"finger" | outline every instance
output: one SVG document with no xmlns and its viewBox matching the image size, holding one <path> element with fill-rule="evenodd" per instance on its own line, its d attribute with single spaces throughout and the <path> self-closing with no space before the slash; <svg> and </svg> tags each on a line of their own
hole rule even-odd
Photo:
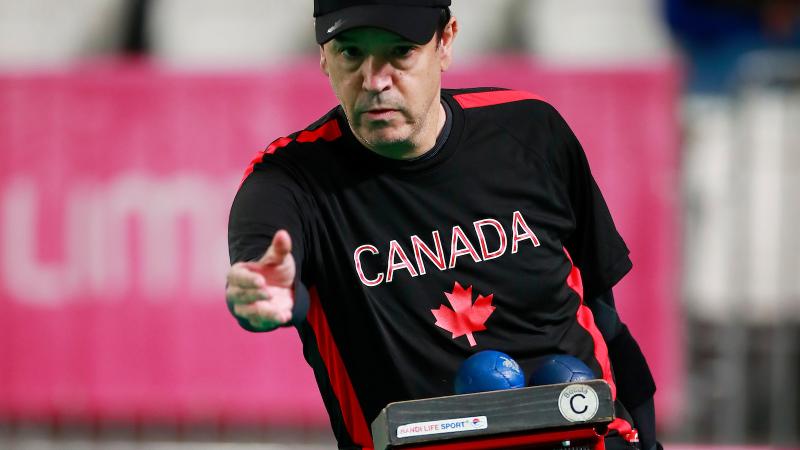
<svg viewBox="0 0 800 450">
<path fill-rule="evenodd" d="M 285 230 L 280 230 L 276 232 L 270 245 L 263 257 L 259 261 L 260 264 L 271 265 L 280 264 L 291 252 L 292 246 L 290 234 Z"/>
<path fill-rule="evenodd" d="M 236 286 L 229 286 L 226 290 L 226 297 L 227 301 L 237 304 L 246 304 L 264 300 L 269 300 L 271 297 L 268 291 L 264 289 L 243 289 Z"/>
<path fill-rule="evenodd" d="M 238 304 L 234 305 L 234 313 L 251 321 L 254 325 L 277 324 L 284 324 L 290 321 L 292 316 L 290 306 L 288 309 L 286 305 L 270 301 L 260 301 L 248 304 Z"/>
<path fill-rule="evenodd" d="M 291 287 L 294 282 L 296 272 L 296 268 L 293 256 L 290 253 L 281 263 L 273 265 L 267 265 L 263 266 L 255 262 L 249 264 L 248 268 L 261 274 L 264 278 L 266 288 L 273 287 L 286 288 Z"/>
<path fill-rule="evenodd" d="M 266 286 L 266 282 L 262 274 L 256 270 L 252 270 L 248 265 L 250 263 L 240 262 L 233 265 L 229 271 L 227 277 L 227 282 L 229 286 L 237 286 L 243 288 L 263 288 Z"/>
</svg>

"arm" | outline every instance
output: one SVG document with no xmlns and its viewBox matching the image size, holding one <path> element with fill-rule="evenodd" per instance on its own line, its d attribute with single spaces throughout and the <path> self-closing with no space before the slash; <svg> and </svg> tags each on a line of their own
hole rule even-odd
<svg viewBox="0 0 800 450">
<path fill-rule="evenodd" d="M 303 193 L 292 176 L 275 161 L 256 166 L 254 171 L 243 181 L 231 208 L 228 230 L 228 240 L 231 265 L 227 275 L 226 296 L 227 307 L 242 327 L 249 331 L 268 331 L 303 320 L 307 303 L 307 294 L 299 279 L 304 253 L 304 238 L 305 228 L 303 218 Z"/>
<path fill-rule="evenodd" d="M 611 290 L 587 302 L 587 306 L 592 310 L 596 324 L 608 346 L 609 355 L 617 383 L 617 396 L 631 415 L 635 426 L 638 430 L 642 449 L 649 450 L 656 448 L 655 412 L 653 396 L 656 390 L 655 383 L 646 360 L 638 344 L 620 318 L 615 308 L 613 293 Z"/>
</svg>

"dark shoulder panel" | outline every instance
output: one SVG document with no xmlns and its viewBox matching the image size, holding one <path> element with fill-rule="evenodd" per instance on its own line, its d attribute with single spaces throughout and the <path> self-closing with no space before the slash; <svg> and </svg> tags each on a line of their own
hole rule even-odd
<svg viewBox="0 0 800 450">
<path fill-rule="evenodd" d="M 532 92 L 492 87 L 461 89 L 456 90 L 450 89 L 443 91 L 443 95 L 448 96 L 465 111 L 465 114 L 475 123 L 475 119 L 479 122 L 488 120 L 500 124 L 505 128 L 511 130 L 523 130 L 537 124 L 546 125 L 558 114 L 552 106 L 541 96 Z"/>
<path fill-rule="evenodd" d="M 570 138 L 564 133 L 569 130 L 557 125 L 562 121 L 560 114 L 540 95 L 526 91 L 490 87 L 455 90 L 445 90 L 444 95 L 451 97 L 454 102 L 463 109 L 469 128 L 474 131 L 488 127 L 499 128 L 510 135 L 539 158 L 544 159 L 549 164 L 553 164 L 554 150 L 563 147 L 556 144 Z"/>
</svg>

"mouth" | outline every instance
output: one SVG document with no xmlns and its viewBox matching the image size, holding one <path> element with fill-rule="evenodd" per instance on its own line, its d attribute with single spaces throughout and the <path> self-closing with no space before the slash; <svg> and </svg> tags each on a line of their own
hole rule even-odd
<svg viewBox="0 0 800 450">
<path fill-rule="evenodd" d="M 370 120 L 386 120 L 390 118 L 394 115 L 400 111 L 396 109 L 386 108 L 374 108 L 364 112 L 363 115 L 367 117 Z"/>
</svg>

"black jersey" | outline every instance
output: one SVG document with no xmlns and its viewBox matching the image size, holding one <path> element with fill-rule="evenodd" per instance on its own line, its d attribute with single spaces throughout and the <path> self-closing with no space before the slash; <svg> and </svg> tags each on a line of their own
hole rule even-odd
<svg viewBox="0 0 800 450">
<path fill-rule="evenodd" d="M 341 108 L 336 108 L 305 130 L 277 140 L 255 158 L 247 172 L 232 207 L 228 230 L 231 262 L 259 259 L 278 229 L 287 229 L 292 237 L 294 257 L 298 265 L 298 287 L 308 289 L 308 297 L 298 294 L 294 323 L 303 342 L 305 357 L 312 367 L 341 448 L 372 447 L 368 425 L 389 402 L 452 394 L 456 369 L 470 354 L 487 349 L 501 350 L 516 359 L 528 374 L 536 357 L 552 353 L 575 354 L 615 388 L 606 346 L 583 300 L 606 292 L 631 268 L 628 250 L 615 228 L 581 146 L 563 119 L 552 106 L 528 92 L 493 89 L 443 90 L 442 97 L 452 115 L 448 139 L 433 157 L 407 161 L 385 158 L 363 147 L 353 135 Z"/>
</svg>

